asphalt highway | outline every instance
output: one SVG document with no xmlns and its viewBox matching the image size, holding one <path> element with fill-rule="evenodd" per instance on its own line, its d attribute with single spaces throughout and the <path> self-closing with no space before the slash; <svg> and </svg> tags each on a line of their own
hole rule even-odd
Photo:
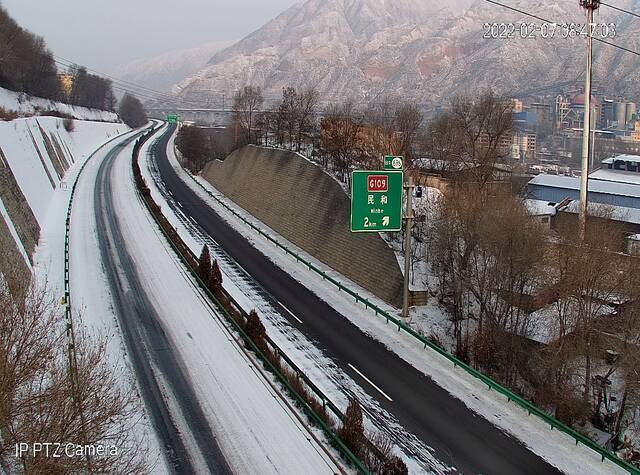
<svg viewBox="0 0 640 475">
<path fill-rule="evenodd" d="M 152 147 L 152 154 L 165 185 L 185 212 L 207 233 L 277 301 L 283 304 L 282 314 L 290 323 L 318 345 L 325 355 L 331 358 L 402 424 L 404 428 L 414 434 L 433 449 L 438 459 L 465 474 L 529 474 L 534 475 L 561 473 L 518 441 L 466 407 L 462 402 L 437 385 L 429 378 L 365 333 L 277 266 L 255 248 L 223 219 L 179 177 L 169 162 L 166 153 L 167 144 L 176 127 L 171 125 Z"/>
<path fill-rule="evenodd" d="M 94 192 L 94 207 L 101 258 L 107 277 L 119 323 L 130 359 L 136 375 L 145 405 L 169 461 L 169 467 L 174 473 L 183 474 L 197 473 L 192 463 L 193 457 L 171 415 L 154 369 L 160 372 L 173 400 L 177 403 L 210 473 L 226 474 L 231 472 L 220 450 L 191 385 L 184 372 L 182 363 L 176 355 L 162 327 L 152 304 L 148 301 L 141 283 L 144 277 L 138 274 L 119 229 L 118 212 L 114 205 L 111 181 L 113 165 L 116 159 L 131 160 L 131 148 L 125 148 L 129 140 L 115 146 L 105 157 L 98 170 Z M 144 206 L 140 203 L 131 203 L 131 206 Z"/>
</svg>

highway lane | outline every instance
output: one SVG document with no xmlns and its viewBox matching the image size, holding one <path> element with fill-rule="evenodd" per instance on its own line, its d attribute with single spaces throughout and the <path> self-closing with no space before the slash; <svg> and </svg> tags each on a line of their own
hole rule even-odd
<svg viewBox="0 0 640 475">
<path fill-rule="evenodd" d="M 120 232 L 117 214 L 111 189 L 111 175 L 114 162 L 121 153 L 131 154 L 131 148 L 125 148 L 126 143 L 117 146 L 109 152 L 99 167 L 94 192 L 94 208 L 102 261 L 105 269 L 119 323 L 142 395 L 160 442 L 175 473 L 194 474 L 193 457 L 173 419 L 161 390 L 154 368 L 160 372 L 173 400 L 177 403 L 201 455 L 211 473 L 222 474 L 231 473 L 217 443 L 192 387 L 184 372 L 182 363 L 176 356 L 154 309 L 147 299 L 141 283 L 144 276 L 138 275 Z M 131 203 L 131 206 L 142 206 L 142 203 Z"/>
<path fill-rule="evenodd" d="M 366 335 L 331 307 L 287 274 L 257 250 L 201 199 L 180 179 L 166 157 L 166 146 L 175 127 L 170 127 L 152 147 L 152 154 L 165 185 L 182 208 L 205 231 L 272 296 L 274 300 L 283 304 L 282 315 L 311 340 L 318 342 L 320 349 L 356 381 L 406 428 L 435 450 L 435 455 L 445 463 L 454 466 L 462 473 L 506 474 L 548 474 L 560 472 L 528 449 L 516 439 L 508 435 L 466 407 L 463 402 L 453 397 L 422 373 L 388 350 L 380 343 Z"/>
</svg>

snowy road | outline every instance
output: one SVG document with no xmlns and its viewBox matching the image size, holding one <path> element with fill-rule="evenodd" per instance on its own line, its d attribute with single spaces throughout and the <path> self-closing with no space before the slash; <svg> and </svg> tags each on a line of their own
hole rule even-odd
<svg viewBox="0 0 640 475">
<path fill-rule="evenodd" d="M 178 473 L 263 473 L 335 473 L 337 469 L 331 459 L 287 406 L 253 362 L 235 342 L 233 336 L 215 314 L 167 245 L 135 191 L 131 169 L 131 145 L 124 147 L 118 146 L 105 156 L 94 172 L 82 177 L 77 207 L 94 208 L 95 229 L 84 229 L 97 234 L 96 245 L 99 249 L 86 249 L 87 255 L 103 262 L 88 262 L 75 268 L 87 270 L 86 278 L 101 281 L 110 288 L 111 300 L 147 409 L 159 439 L 164 446 L 169 468 Z M 92 300 L 90 294 L 78 297 L 85 301 Z M 86 247 L 93 241 L 88 238 L 82 245 Z M 104 266 L 105 276 L 96 270 Z M 92 286 L 84 283 L 82 287 L 89 290 Z"/>
<path fill-rule="evenodd" d="M 534 474 L 558 473 L 558 470 L 528 449 L 524 445 L 469 409 L 462 401 L 454 398 L 431 379 L 377 341 L 365 334 L 348 320 L 277 266 L 232 227 L 178 176 L 164 153 L 168 139 L 167 134 L 154 157 L 165 185 L 184 214 L 225 250 L 227 254 L 249 273 L 274 302 L 284 303 L 281 314 L 299 331 L 337 365 L 341 373 L 356 381 L 385 411 L 394 416 L 401 425 L 434 449 L 437 458 L 465 473 L 529 473 Z"/>
</svg>

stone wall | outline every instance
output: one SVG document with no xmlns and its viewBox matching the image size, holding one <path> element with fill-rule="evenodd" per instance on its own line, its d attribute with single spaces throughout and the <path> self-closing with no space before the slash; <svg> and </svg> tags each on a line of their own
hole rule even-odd
<svg viewBox="0 0 640 475">
<path fill-rule="evenodd" d="M 397 306 L 402 302 L 402 274 L 394 253 L 378 234 L 354 234 L 350 232 L 350 201 L 348 196 L 337 182 L 312 163 L 292 152 L 252 146 L 248 146 L 234 152 L 222 162 L 216 161 L 209 163 L 203 172 L 203 176 L 219 190 L 243 208 L 287 239 L 318 259 L 387 302 Z"/>
</svg>

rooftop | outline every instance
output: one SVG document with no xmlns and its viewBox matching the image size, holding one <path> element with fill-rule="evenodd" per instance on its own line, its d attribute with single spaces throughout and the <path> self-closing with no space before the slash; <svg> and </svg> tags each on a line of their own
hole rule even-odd
<svg viewBox="0 0 640 475">
<path fill-rule="evenodd" d="M 611 170 L 606 168 L 597 170 L 590 174 L 590 179 L 613 182 L 631 184 L 636 185 L 640 185 L 640 173 L 635 172 L 631 172 L 620 170 Z"/>
<path fill-rule="evenodd" d="M 640 163 L 640 156 L 636 155 L 622 154 L 615 157 L 609 158 L 602 161 L 603 164 L 612 164 L 616 161 L 622 161 L 634 163 Z"/>
<path fill-rule="evenodd" d="M 592 202 L 588 204 L 588 212 L 593 215 L 597 215 L 604 211 L 610 219 L 617 221 L 635 224 L 640 224 L 640 209 L 609 205 Z M 579 214 L 579 200 L 572 201 L 565 207 L 561 210 L 570 213 L 575 214 Z M 611 212 L 610 216 L 607 212 Z"/>
<path fill-rule="evenodd" d="M 597 179 L 590 179 L 588 188 L 589 192 L 620 196 L 624 196 L 640 198 L 640 185 L 616 181 L 609 181 Z M 528 184 L 534 185 L 575 190 L 580 190 L 580 177 L 572 177 L 555 175 L 541 174 L 533 178 Z"/>
<path fill-rule="evenodd" d="M 534 216 L 554 216 L 556 213 L 556 209 L 554 205 L 552 205 L 545 201 L 532 199 L 528 199 L 524 201 L 525 206 L 530 214 Z"/>
</svg>

